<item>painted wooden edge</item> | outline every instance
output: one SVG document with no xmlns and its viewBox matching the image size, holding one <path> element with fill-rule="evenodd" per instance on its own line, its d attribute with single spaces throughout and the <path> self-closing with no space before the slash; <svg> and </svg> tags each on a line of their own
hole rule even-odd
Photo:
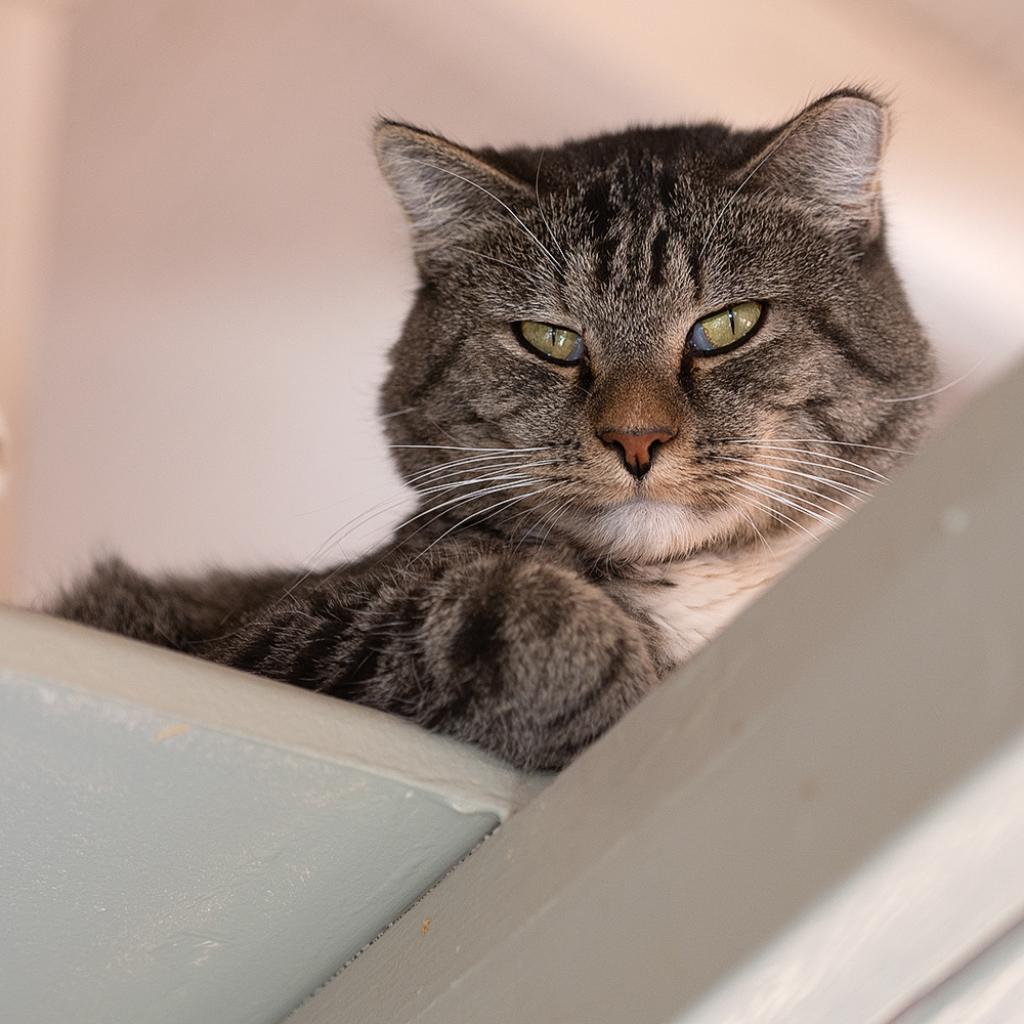
<svg viewBox="0 0 1024 1024">
<path fill-rule="evenodd" d="M 1017 799 L 1024 783 L 1024 594 L 1020 534 L 1024 492 L 1024 455 L 1018 442 L 1024 397 L 1022 365 L 971 404 L 890 488 L 827 540 L 690 664 L 671 678 L 497 832 L 406 916 L 292 1016 L 288 1024 L 564 1021 L 597 1024 L 742 1021 L 746 1024 L 886 1021 L 1004 928 L 1024 907 L 1024 820 Z M 420 935 L 419 919 L 431 918 L 430 937 Z"/>
<path fill-rule="evenodd" d="M 433 734 L 397 717 L 84 627 L 35 612 L 0 606 L 0 664 L 17 672 L 148 708 L 172 717 L 323 760 L 353 767 L 432 792 L 462 813 L 492 812 L 503 821 L 546 784 L 547 777 L 521 775 L 496 759 L 461 743 Z"/>
<path fill-rule="evenodd" d="M 930 990 L 922 993 L 888 1024 L 1005 1024 L 1024 1017 L 1024 917 L 982 949 L 973 951 L 959 967 Z"/>
</svg>

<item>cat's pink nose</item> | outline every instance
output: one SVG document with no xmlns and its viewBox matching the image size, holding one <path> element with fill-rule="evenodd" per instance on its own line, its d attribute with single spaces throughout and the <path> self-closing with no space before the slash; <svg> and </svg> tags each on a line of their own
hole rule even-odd
<svg viewBox="0 0 1024 1024">
<path fill-rule="evenodd" d="M 618 449 L 621 458 L 626 469 L 639 480 L 649 471 L 657 447 L 670 441 L 676 436 L 677 431 L 666 429 L 654 429 L 634 431 L 624 431 L 613 429 L 606 429 L 598 432 L 599 439 L 608 447 Z"/>
</svg>

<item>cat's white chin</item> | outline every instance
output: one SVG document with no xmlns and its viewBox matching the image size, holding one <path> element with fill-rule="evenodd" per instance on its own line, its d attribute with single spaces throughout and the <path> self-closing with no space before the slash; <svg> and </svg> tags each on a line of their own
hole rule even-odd
<svg viewBox="0 0 1024 1024">
<path fill-rule="evenodd" d="M 729 535 L 734 527 L 731 517 L 724 513 L 709 515 L 673 503 L 640 499 L 609 507 L 594 513 L 588 524 L 588 543 L 599 548 L 615 559 L 645 563 L 665 561 L 682 557 L 704 548 L 715 540 Z"/>
</svg>

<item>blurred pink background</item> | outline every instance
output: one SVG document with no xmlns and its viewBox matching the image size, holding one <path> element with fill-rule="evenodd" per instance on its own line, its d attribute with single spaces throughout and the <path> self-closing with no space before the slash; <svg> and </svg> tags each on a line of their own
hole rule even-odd
<svg viewBox="0 0 1024 1024">
<path fill-rule="evenodd" d="M 944 382 L 974 370 L 942 396 L 946 414 L 1024 349 L 1021 320 L 1024 136 L 1024 8 L 1016 2 L 782 0 L 707 4 L 536 0 L 414 3 L 313 0 L 100 0 L 70 3 L 0 0 L 0 475 L 0 600 L 37 601 L 102 551 L 116 550 L 144 568 L 199 568 L 208 564 L 303 563 L 342 524 L 380 502 L 402 500 L 374 416 L 376 386 L 414 284 L 401 216 L 378 176 L 368 143 L 375 114 L 397 115 L 472 144 L 539 143 L 640 121 L 667 122 L 715 117 L 747 126 L 779 122 L 816 95 L 843 83 L 866 83 L 892 96 L 898 119 L 885 170 L 892 241 L 914 301 L 941 352 Z M 339 539 L 322 557 L 334 559 L 373 544 L 401 514 L 400 504 Z"/>
</svg>

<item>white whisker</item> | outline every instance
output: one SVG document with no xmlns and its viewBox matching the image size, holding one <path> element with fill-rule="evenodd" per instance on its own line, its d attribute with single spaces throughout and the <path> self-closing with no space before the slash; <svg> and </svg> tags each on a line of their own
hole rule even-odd
<svg viewBox="0 0 1024 1024">
<path fill-rule="evenodd" d="M 538 526 L 547 521 L 553 511 L 557 515 L 558 509 L 551 508 L 561 500 L 557 495 L 533 507 L 528 507 L 505 517 L 501 521 L 508 523 L 531 514 L 536 515 L 547 509 L 548 511 L 532 525 Z M 513 556 L 520 551 L 525 543 L 531 536 L 531 524 L 527 524 L 525 529 L 521 532 L 511 552 Z M 566 507 L 569 502 L 565 502 L 560 508 Z M 516 528 L 512 527 L 513 537 Z"/>
<path fill-rule="evenodd" d="M 738 510 L 770 555 L 774 555 L 774 550 L 767 540 L 750 515 L 745 509 L 741 508 Z M 740 502 L 745 502 L 749 499 L 744 498 L 740 498 Z"/>
<path fill-rule="evenodd" d="M 818 537 L 803 524 L 782 512 L 760 502 L 755 499 L 747 497 L 743 499 L 752 505 L 764 511 L 780 522 L 787 524 L 805 533 L 813 540 L 817 541 Z M 719 476 L 719 479 L 732 482 L 732 478 L 724 476 Z"/>
<path fill-rule="evenodd" d="M 524 223 L 514 209 L 485 187 L 467 177 L 449 169 L 427 161 L 406 157 L 411 161 L 431 168 L 463 181 L 487 195 L 509 213 L 522 230 L 538 247 L 545 255 L 557 272 L 561 273 L 561 268 L 553 255 L 530 228 Z"/>
<path fill-rule="evenodd" d="M 483 483 L 507 480 L 519 480 L 532 479 L 529 474 L 521 473 L 500 473 L 481 476 L 469 479 L 450 481 L 422 489 L 418 493 L 425 496 Z"/>
<path fill-rule="evenodd" d="M 889 403 L 896 403 L 922 400 L 942 393 L 961 383 L 975 372 L 990 359 L 990 354 L 979 359 L 965 372 L 953 380 L 937 388 L 920 394 L 891 398 L 880 398 L 879 401 Z"/>
<path fill-rule="evenodd" d="M 528 459 L 532 457 L 532 453 L 525 453 L 521 456 L 515 456 L 504 453 L 489 454 L 451 460 L 436 464 L 412 474 L 404 481 L 409 484 L 426 477 L 442 473 L 449 470 L 455 471 L 455 467 L 465 466 L 476 463 L 489 463 L 488 467 L 508 465 L 513 466 L 519 463 L 520 459 Z"/>
<path fill-rule="evenodd" d="M 780 451 L 795 454 L 815 455 L 819 459 L 825 459 L 829 461 L 851 466 L 870 474 L 880 482 L 885 483 L 889 482 L 888 478 L 882 473 L 856 462 L 813 450 L 782 445 L 764 444 L 756 444 L 757 448 L 773 451 Z M 826 469 L 823 463 L 816 463 Z"/>
<path fill-rule="evenodd" d="M 379 419 L 389 419 L 404 415 L 417 410 L 420 406 L 411 406 L 396 411 L 380 415 Z"/>
<path fill-rule="evenodd" d="M 370 520 L 391 510 L 409 502 L 409 495 L 403 495 L 398 498 L 385 499 L 368 509 L 351 518 L 336 529 L 304 560 L 308 563 L 313 564 L 355 530 Z M 303 582 L 313 570 L 312 567 L 299 582 Z"/>
<path fill-rule="evenodd" d="M 718 226 L 736 198 L 758 171 L 772 158 L 783 143 L 790 136 L 788 130 L 776 138 L 769 146 L 762 157 L 739 183 L 722 207 L 712 223 L 699 253 L 698 261 L 702 260 Z"/>
<path fill-rule="evenodd" d="M 470 514 L 446 530 L 411 560 L 410 565 L 428 553 L 434 546 L 454 531 L 473 519 L 485 514 L 493 509 L 497 509 L 509 504 L 518 502 L 545 492 L 553 488 L 557 484 L 552 484 L 547 487 L 522 495 L 517 495 L 493 504 Z"/>
<path fill-rule="evenodd" d="M 847 511 L 853 513 L 855 508 L 816 489 L 793 483 L 788 481 L 782 483 L 775 477 L 765 474 L 748 472 L 746 476 L 762 480 L 788 488 L 810 494 L 823 500 L 837 505 Z M 822 507 L 801 497 L 801 500 L 820 508 Z M 821 509 L 831 513 L 831 509 Z"/>
<path fill-rule="evenodd" d="M 547 231 L 554 245 L 559 252 L 563 260 L 563 264 L 568 261 L 568 257 L 564 249 L 557 238 L 544 212 L 543 205 L 539 191 L 539 180 L 544 157 L 544 152 L 542 151 L 538 159 L 537 167 L 535 177 L 535 192 L 538 210 Z"/>
<path fill-rule="evenodd" d="M 403 495 L 397 498 L 386 499 L 353 517 L 334 530 L 319 546 L 303 560 L 307 563 L 314 563 L 348 536 L 351 532 L 377 516 L 408 503 L 411 495 Z M 427 494 L 440 488 L 432 488 L 414 489 L 418 494 Z M 300 585 L 313 572 L 312 567 L 293 587 Z M 471 480 L 454 482 L 451 487 L 475 482 Z M 519 468 L 519 464 L 515 464 L 504 468 Z"/>
<path fill-rule="evenodd" d="M 406 444 L 392 444 L 387 446 L 392 449 L 413 449 L 455 451 L 494 452 L 514 453 L 523 452 L 535 452 L 549 450 L 550 446 L 519 448 L 480 447 L 453 445 Z"/>
<path fill-rule="evenodd" d="M 573 500 L 569 499 L 556 507 L 555 509 L 547 514 L 540 520 L 540 526 L 547 520 L 548 526 L 543 536 L 539 541 L 540 544 L 545 544 L 556 524 L 559 516 L 567 509 L 571 506 Z"/>
<path fill-rule="evenodd" d="M 438 475 L 425 481 L 429 486 L 420 488 L 417 484 L 425 482 L 423 480 L 417 481 L 413 489 L 422 494 L 429 493 L 438 486 L 437 481 L 447 481 L 454 485 L 459 485 L 465 482 L 469 482 L 462 474 L 480 471 L 491 472 L 517 472 L 531 468 L 557 464 L 559 460 L 541 460 L 533 462 L 493 465 L 467 467 Z"/>
<path fill-rule="evenodd" d="M 802 504 L 774 489 L 751 483 L 745 480 L 733 479 L 732 483 L 760 494 L 765 497 L 779 502 L 788 507 L 828 526 L 832 527 L 837 525 L 835 518 L 829 514 L 824 515 L 819 514 Z M 815 503 L 808 502 L 805 504 L 810 505 Z"/>
<path fill-rule="evenodd" d="M 309 555 L 304 560 L 308 566 L 268 609 L 268 611 L 275 609 L 290 596 L 317 571 L 316 562 L 362 525 L 376 517 L 408 503 L 409 497 L 405 495 L 400 498 L 387 500 L 376 505 L 352 518 L 335 530 Z M 333 576 L 336 569 L 326 578 Z"/>
<path fill-rule="evenodd" d="M 534 276 L 534 272 L 530 269 L 510 262 L 488 254 L 479 252 L 465 247 L 454 244 L 449 244 L 449 248 L 458 250 L 467 254 L 474 256 L 500 264 L 521 273 L 526 277 L 530 277 Z"/>
<path fill-rule="evenodd" d="M 872 492 L 847 484 L 843 483 L 821 476 L 796 470 L 788 469 L 767 463 L 744 459 L 732 456 L 714 455 L 711 457 L 716 461 L 733 462 L 767 470 L 771 472 L 793 475 L 813 480 L 852 495 L 863 497 L 870 497 Z"/>
<path fill-rule="evenodd" d="M 788 457 L 779 455 L 763 454 L 761 457 L 773 463 L 786 463 L 806 466 L 831 472 L 848 475 L 867 480 L 874 484 L 888 482 L 871 475 L 841 466 L 834 466 L 815 461 Z"/>
<path fill-rule="evenodd" d="M 798 438 L 778 437 L 773 437 L 772 440 L 791 443 L 808 443 L 874 450 L 903 455 L 910 455 L 915 454 L 909 450 L 847 441 L 840 441 L 803 437 Z M 706 439 L 710 442 L 726 442 L 750 444 L 761 444 L 761 439 L 746 437 L 718 437 Z"/>
<path fill-rule="evenodd" d="M 521 482 L 504 483 L 498 486 L 478 490 L 466 495 L 460 495 L 432 506 L 419 512 L 398 525 L 395 529 L 396 534 L 416 520 L 435 512 L 442 514 L 449 509 L 487 495 L 524 486 L 532 486 L 539 482 L 535 479 L 526 478 Z"/>
</svg>

